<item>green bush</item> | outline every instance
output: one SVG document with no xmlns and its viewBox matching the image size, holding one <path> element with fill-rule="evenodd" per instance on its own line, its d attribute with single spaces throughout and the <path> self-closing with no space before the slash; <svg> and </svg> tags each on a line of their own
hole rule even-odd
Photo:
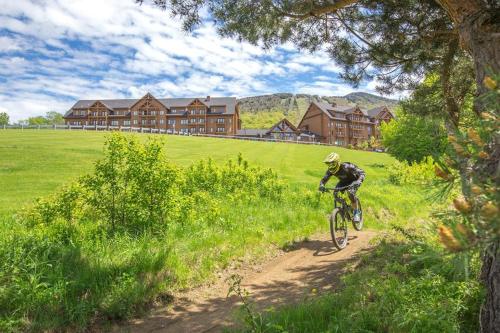
<svg viewBox="0 0 500 333">
<path fill-rule="evenodd" d="M 442 123 L 438 120 L 422 118 L 411 114 L 400 112 L 398 118 L 388 123 L 381 124 L 382 143 L 387 149 L 390 154 L 400 161 L 406 161 L 410 163 L 416 162 L 420 162 L 428 156 L 438 157 L 444 153 L 447 147 L 447 141 L 446 132 Z"/>
<path fill-rule="evenodd" d="M 408 162 L 404 161 L 401 162 L 397 161 L 388 169 L 389 176 L 389 180 L 393 183 L 397 185 L 410 184 L 427 185 L 431 183 L 435 178 L 435 165 L 434 160 L 430 157 L 425 157 L 421 162 L 409 164 Z"/>
</svg>

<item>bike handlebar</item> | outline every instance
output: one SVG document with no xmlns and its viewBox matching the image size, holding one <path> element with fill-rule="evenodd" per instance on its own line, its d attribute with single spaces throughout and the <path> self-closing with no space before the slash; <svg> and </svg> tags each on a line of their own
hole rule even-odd
<svg viewBox="0 0 500 333">
<path fill-rule="evenodd" d="M 337 188 L 338 187 L 330 188 L 324 188 L 329 191 L 339 192 L 344 191 L 352 187 L 352 185 L 348 185 L 348 186 L 341 187 Z"/>
</svg>

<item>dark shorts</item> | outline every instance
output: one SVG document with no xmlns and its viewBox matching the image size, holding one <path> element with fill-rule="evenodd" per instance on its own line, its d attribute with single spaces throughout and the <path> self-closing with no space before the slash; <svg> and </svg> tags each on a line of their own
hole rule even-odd
<svg viewBox="0 0 500 333">
<path fill-rule="evenodd" d="M 345 187 L 350 185 L 354 182 L 350 181 L 341 181 L 336 184 L 336 187 Z M 355 185 L 357 186 L 352 186 L 352 187 L 348 189 L 348 192 L 353 195 L 356 195 L 357 190 L 358 190 L 361 185 Z"/>
</svg>

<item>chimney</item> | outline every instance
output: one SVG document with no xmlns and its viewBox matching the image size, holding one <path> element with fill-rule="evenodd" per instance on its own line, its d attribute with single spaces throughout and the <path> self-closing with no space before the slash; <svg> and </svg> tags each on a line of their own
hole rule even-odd
<svg viewBox="0 0 500 333">
<path fill-rule="evenodd" d="M 210 96 L 209 94 L 206 98 L 206 101 L 209 102 L 210 100 Z"/>
</svg>

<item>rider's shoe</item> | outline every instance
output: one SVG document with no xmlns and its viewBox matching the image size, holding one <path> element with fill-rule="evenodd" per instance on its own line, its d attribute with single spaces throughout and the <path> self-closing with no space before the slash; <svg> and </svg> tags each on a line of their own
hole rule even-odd
<svg viewBox="0 0 500 333">
<path fill-rule="evenodd" d="M 354 212 L 353 221 L 356 222 L 360 222 L 361 218 L 361 211 L 359 209 L 355 209 Z"/>
</svg>

